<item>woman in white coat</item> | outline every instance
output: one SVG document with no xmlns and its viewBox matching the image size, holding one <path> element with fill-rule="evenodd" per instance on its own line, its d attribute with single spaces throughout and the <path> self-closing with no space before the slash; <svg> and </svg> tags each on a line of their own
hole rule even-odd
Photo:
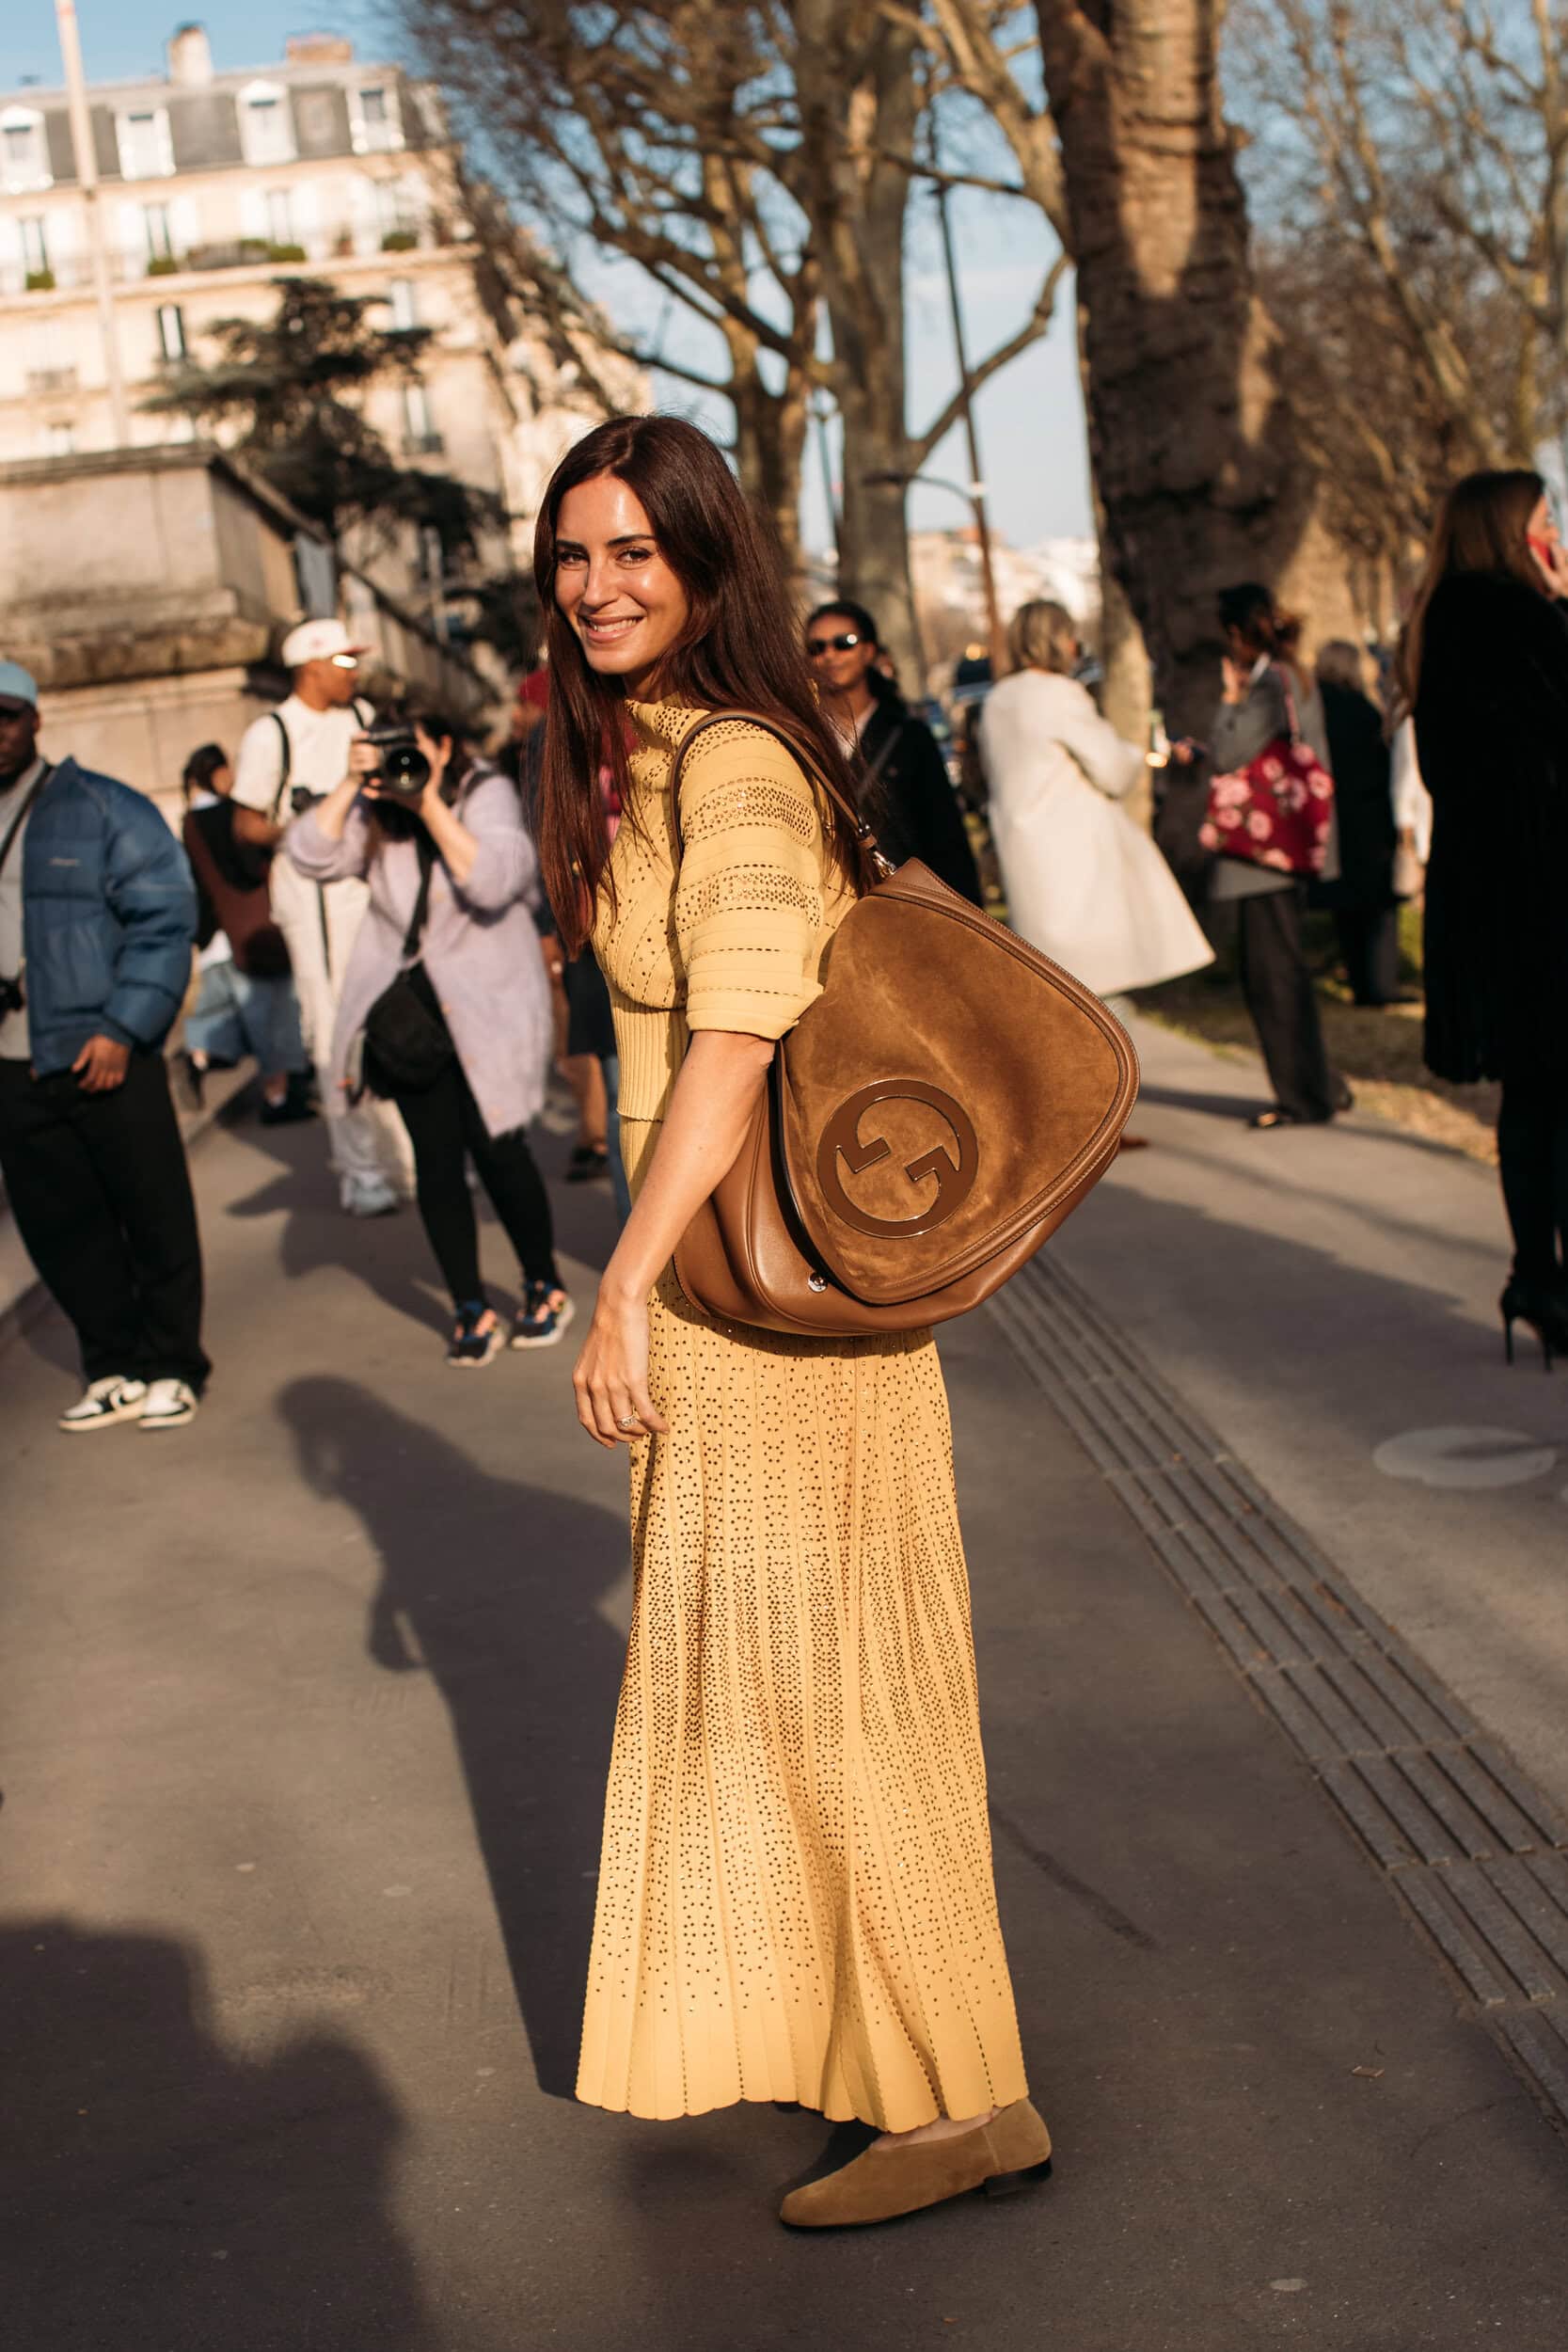
<svg viewBox="0 0 1568 2352">
<path fill-rule="evenodd" d="M 983 706 L 978 741 L 989 789 L 989 817 L 1013 929 L 1102 997 L 1157 984 L 1211 963 L 1213 953 L 1159 850 L 1117 804 L 1142 773 L 1146 755 L 1116 735 L 1085 689 L 1069 675 L 1080 651 L 1073 618 L 1057 603 L 1038 599 L 1022 606 L 1009 626 L 1009 647 L 1016 668 L 991 690 Z"/>
</svg>

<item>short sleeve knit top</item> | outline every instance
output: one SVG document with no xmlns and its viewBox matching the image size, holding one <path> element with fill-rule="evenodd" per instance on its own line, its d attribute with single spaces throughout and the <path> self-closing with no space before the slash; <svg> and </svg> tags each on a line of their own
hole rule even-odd
<svg viewBox="0 0 1568 2352">
<path fill-rule="evenodd" d="M 854 896 L 836 866 L 816 788 L 778 739 L 743 719 L 712 727 L 696 746 L 682 776 L 678 849 L 670 786 L 679 744 L 705 713 L 668 704 L 629 703 L 632 790 L 609 864 L 613 891 L 602 892 L 594 946 L 610 986 L 620 1056 L 620 1112 L 626 1120 L 661 1120 L 691 1031 L 709 1028 L 775 1039 L 784 1035 L 820 993 L 823 953 Z"/>
</svg>

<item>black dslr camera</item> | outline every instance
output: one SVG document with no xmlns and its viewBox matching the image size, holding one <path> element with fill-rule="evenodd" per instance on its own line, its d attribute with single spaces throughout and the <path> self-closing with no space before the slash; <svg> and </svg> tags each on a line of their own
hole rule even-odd
<svg viewBox="0 0 1568 2352">
<path fill-rule="evenodd" d="M 22 977 L 20 974 L 14 977 L 0 976 L 0 1021 L 24 1010 L 26 1001 Z"/>
<path fill-rule="evenodd" d="M 382 794 L 411 809 L 417 806 L 432 775 L 431 764 L 420 747 L 413 726 L 404 722 L 394 720 L 366 727 L 361 739 L 375 746 L 381 756 L 372 778 L 380 786 Z"/>
</svg>

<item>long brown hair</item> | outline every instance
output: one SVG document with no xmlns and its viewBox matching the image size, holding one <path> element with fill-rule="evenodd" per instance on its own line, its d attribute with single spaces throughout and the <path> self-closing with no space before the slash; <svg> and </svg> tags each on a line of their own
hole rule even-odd
<svg viewBox="0 0 1568 2352">
<path fill-rule="evenodd" d="M 1528 468 L 1474 471 L 1449 487 L 1439 512 L 1423 572 L 1402 633 L 1397 668 L 1402 715 L 1414 708 L 1418 690 L 1429 606 L 1439 582 L 1449 574 L 1461 572 L 1512 574 L 1544 596 L 1549 593 L 1528 546 L 1528 522 L 1546 487 L 1542 477 Z"/>
<path fill-rule="evenodd" d="M 575 954 L 589 936 L 610 851 L 597 771 L 608 761 L 633 825 L 640 818 L 630 788 L 624 687 L 594 673 L 555 597 L 557 528 L 562 502 L 572 488 L 609 473 L 625 482 L 645 509 L 657 548 L 683 585 L 689 608 L 688 626 L 661 665 L 659 697 L 702 710 L 751 709 L 773 719 L 808 747 L 815 761 L 853 807 L 853 789 L 839 740 L 819 707 L 775 545 L 711 438 L 683 420 L 655 415 L 610 419 L 573 447 L 557 469 L 545 494 L 535 535 L 534 573 L 547 630 L 549 695 L 538 820 L 543 878 L 564 944 Z M 855 888 L 869 880 L 864 853 L 848 817 L 830 803 L 822 812 L 838 865 Z"/>
</svg>

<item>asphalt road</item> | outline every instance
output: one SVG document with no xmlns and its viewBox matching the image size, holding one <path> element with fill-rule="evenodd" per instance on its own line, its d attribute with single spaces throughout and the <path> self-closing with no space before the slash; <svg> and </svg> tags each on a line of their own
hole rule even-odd
<svg viewBox="0 0 1568 2352">
<path fill-rule="evenodd" d="M 623 1470 L 575 1434 L 562 1349 L 455 1379 L 441 1363 L 439 1302 L 412 1217 L 350 1227 L 333 1210 L 313 1134 L 214 1133 L 196 1159 L 212 1279 L 210 1403 L 188 1434 L 57 1438 L 53 1417 L 72 1388 L 67 1334 L 49 1318 L 0 1353 L 0 1461 L 8 1532 L 0 1587 L 0 2056 L 5 2309 L 18 2352 L 774 2352 L 774 2347 L 1055 2346 L 1062 2352 L 1405 2352 L 1486 2344 L 1558 2352 L 1568 2336 L 1565 2151 L 1362 1854 L 984 1314 L 946 1342 L 974 1597 L 1001 1897 L 1037 2097 L 1059 2142 L 1056 2179 L 1032 2198 L 960 2204 L 879 2232 L 796 2238 L 772 2218 L 779 2194 L 830 2146 L 820 2120 L 763 2106 L 659 2126 L 577 2108 L 567 2096 L 627 1585 Z M 1169 1286 L 1157 1151 L 1072 1243 Z M 558 1193 L 582 1294 L 608 1231 L 600 1196 Z M 1291 1375 L 1273 1437 L 1267 1397 L 1248 1393 L 1249 1430 L 1290 1457 L 1324 1442 L 1300 1416 Z"/>
</svg>

